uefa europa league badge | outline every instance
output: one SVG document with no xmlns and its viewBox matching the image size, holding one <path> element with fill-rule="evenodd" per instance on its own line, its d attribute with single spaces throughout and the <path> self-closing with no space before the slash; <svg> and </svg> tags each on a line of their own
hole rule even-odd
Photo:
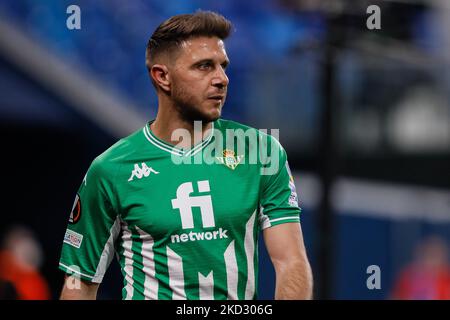
<svg viewBox="0 0 450 320">
<path fill-rule="evenodd" d="M 223 157 L 216 157 L 219 161 L 221 163 L 225 165 L 229 168 L 233 170 L 236 168 L 244 157 L 243 155 L 238 156 L 236 157 L 234 151 L 227 149 L 226 148 L 223 152 Z"/>
</svg>

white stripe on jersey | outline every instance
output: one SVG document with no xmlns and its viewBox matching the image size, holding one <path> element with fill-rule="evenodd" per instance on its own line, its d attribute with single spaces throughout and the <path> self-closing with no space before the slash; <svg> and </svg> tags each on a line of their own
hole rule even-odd
<svg viewBox="0 0 450 320">
<path fill-rule="evenodd" d="M 154 138 L 153 138 L 149 132 L 149 130 L 146 125 L 143 130 L 144 134 L 148 141 L 157 147 L 165 151 L 166 151 L 175 155 L 182 156 L 183 154 L 181 150 L 174 149 L 170 149 Z"/>
<path fill-rule="evenodd" d="M 259 216 L 258 217 L 259 223 L 261 230 L 263 230 L 271 226 L 271 224 L 268 216 L 264 214 L 264 207 L 262 206 L 260 206 Z"/>
<path fill-rule="evenodd" d="M 125 278 L 126 284 L 125 289 L 127 293 L 125 300 L 131 300 L 133 296 L 134 290 L 133 283 L 134 285 L 133 274 L 133 261 L 132 242 L 131 233 L 126 223 L 122 221 L 122 228 L 123 232 L 122 237 L 122 246 L 124 250 L 123 255 L 125 259 L 124 266 Z"/>
<path fill-rule="evenodd" d="M 144 127 L 143 132 L 145 136 L 150 143 L 163 150 L 175 155 L 182 156 L 187 156 L 194 155 L 204 148 L 203 147 L 207 145 L 211 140 L 213 135 L 214 129 L 214 123 L 212 123 L 211 132 L 207 139 L 204 140 L 200 143 L 192 148 L 185 153 L 184 150 L 178 148 L 174 146 L 175 147 L 171 147 L 167 145 L 166 145 L 155 138 L 150 131 L 148 124 Z"/>
<path fill-rule="evenodd" d="M 224 259 L 226 267 L 227 288 L 228 296 L 228 300 L 238 300 L 238 293 L 237 295 L 238 288 L 238 269 L 235 251 L 234 240 L 232 240 L 226 250 L 224 254 Z"/>
<path fill-rule="evenodd" d="M 101 255 L 100 260 L 97 266 L 96 272 L 92 282 L 101 283 L 105 273 L 113 258 L 115 252 L 114 243 L 120 233 L 120 220 L 118 216 L 115 221 L 110 230 L 110 235 L 105 245 Z"/>
<path fill-rule="evenodd" d="M 87 277 L 91 279 L 93 279 L 93 276 L 82 273 L 80 271 L 70 267 L 71 266 L 68 266 L 60 262 L 59 261 L 59 265 L 63 267 L 69 271 L 71 271 L 73 273 Z"/>
<path fill-rule="evenodd" d="M 144 288 L 144 296 L 145 300 L 158 300 L 158 282 L 156 278 L 156 274 L 153 248 L 154 242 L 153 237 L 136 226 L 135 228 L 139 234 L 142 241 L 142 250 L 141 254 L 143 259 L 143 271 L 145 275 Z"/>
<path fill-rule="evenodd" d="M 185 300 L 186 298 L 184 286 L 184 279 L 183 264 L 181 256 L 176 253 L 167 245 L 167 261 L 169 277 L 169 286 L 173 293 L 172 300 Z"/>
<path fill-rule="evenodd" d="M 300 219 L 298 215 L 290 217 L 286 217 L 280 218 L 270 220 L 271 223 L 278 221 L 286 220 L 290 219 L 293 220 L 300 221 Z"/>
<path fill-rule="evenodd" d="M 202 300 L 214 300 L 214 284 L 213 271 L 211 271 L 206 277 L 201 274 L 200 272 L 198 273 L 199 287 L 199 299 Z"/>
<path fill-rule="evenodd" d="M 185 156 L 194 155 L 197 153 L 205 146 L 211 141 L 214 131 L 214 124 L 212 121 L 211 131 L 211 132 L 207 139 L 206 139 L 201 143 L 196 146 L 195 146 L 190 150 L 186 152 Z"/>
<path fill-rule="evenodd" d="M 246 225 L 246 231 L 244 241 L 244 247 L 247 260 L 247 280 L 245 292 L 245 299 L 248 300 L 253 299 L 255 291 L 255 279 L 254 256 L 255 252 L 254 229 L 254 225 L 256 213 L 256 209 L 248 221 Z"/>
</svg>

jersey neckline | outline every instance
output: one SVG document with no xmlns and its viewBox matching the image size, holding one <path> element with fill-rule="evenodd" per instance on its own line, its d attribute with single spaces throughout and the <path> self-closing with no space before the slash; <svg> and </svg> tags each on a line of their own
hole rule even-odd
<svg viewBox="0 0 450 320">
<path fill-rule="evenodd" d="M 179 156 L 193 156 L 205 147 L 212 139 L 214 131 L 214 122 L 212 122 L 211 131 L 208 137 L 195 145 L 189 149 L 183 149 L 162 140 L 155 135 L 150 128 L 150 126 L 154 121 L 153 119 L 147 123 L 143 129 L 144 136 L 146 137 L 148 141 L 156 147 L 166 152 Z"/>
</svg>

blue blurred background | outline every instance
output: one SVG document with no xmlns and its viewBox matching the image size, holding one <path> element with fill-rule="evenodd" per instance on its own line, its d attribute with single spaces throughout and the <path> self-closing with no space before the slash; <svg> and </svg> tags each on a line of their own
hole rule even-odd
<svg viewBox="0 0 450 320">
<path fill-rule="evenodd" d="M 198 9 L 217 11 L 233 22 L 235 31 L 225 44 L 231 61 L 228 71 L 230 86 L 223 116 L 262 129 L 280 129 L 280 141 L 287 150 L 302 205 L 302 227 L 315 278 L 315 297 L 323 299 L 425 299 L 450 298 L 450 282 L 447 256 L 450 239 L 450 11 L 449 1 L 404 0 L 400 1 L 288 0 L 231 0 L 218 2 L 186 0 L 74 1 L 52 0 L 2 0 L 0 4 L 0 115 L 2 145 L 2 220 L 0 227 L 4 251 L 11 249 L 34 267 L 43 298 L 58 298 L 64 276 L 57 268 L 65 228 L 76 191 L 92 159 L 120 138 L 137 129 L 156 115 L 157 100 L 145 67 L 145 46 L 154 29 L 171 15 L 194 12 Z M 273 299 L 274 273 L 261 241 L 260 299 Z M 114 261 L 99 291 L 99 299 L 120 299 L 120 270 Z M 442 280 L 405 270 L 425 260 L 443 272 Z M 81 29 L 70 30 L 66 27 L 67 7 L 73 3 L 81 8 Z M 369 30 L 366 25 L 368 6 L 374 4 L 381 8 L 381 29 Z M 381 273 L 381 287 L 369 290 L 367 267 L 377 265 Z M 441 244 L 427 246 L 431 237 Z M 416 287 L 407 283 L 417 281 L 422 283 Z M 22 290 L 10 287 L 6 292 Z M 409 287 L 416 288 L 409 296 Z"/>
</svg>

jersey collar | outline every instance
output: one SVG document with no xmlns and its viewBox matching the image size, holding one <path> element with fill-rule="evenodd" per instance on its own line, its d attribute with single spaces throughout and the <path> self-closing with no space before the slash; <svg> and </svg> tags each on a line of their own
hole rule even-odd
<svg viewBox="0 0 450 320">
<path fill-rule="evenodd" d="M 150 130 L 150 126 L 154 120 L 148 122 L 143 129 L 143 132 L 148 141 L 156 147 L 166 152 L 179 156 L 186 156 L 186 157 L 195 155 L 197 153 L 201 150 L 207 145 L 208 145 L 211 140 L 213 136 L 214 128 L 214 122 L 212 122 L 211 131 L 208 137 L 201 142 L 189 149 L 182 149 L 177 147 L 162 140 L 155 136 L 153 132 Z"/>
</svg>

